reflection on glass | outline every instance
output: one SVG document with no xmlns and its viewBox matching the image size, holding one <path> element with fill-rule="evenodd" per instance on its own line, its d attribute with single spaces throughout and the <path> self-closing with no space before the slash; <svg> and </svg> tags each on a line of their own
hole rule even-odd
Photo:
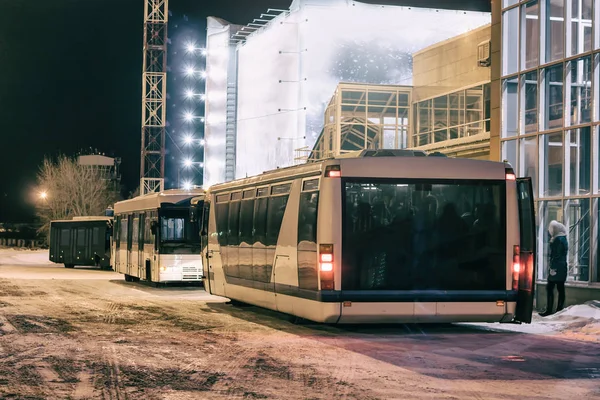
<svg viewBox="0 0 600 400">
<path fill-rule="evenodd" d="M 517 169 L 517 140 L 509 140 L 502 143 L 502 159 L 508 161 L 515 170 Z"/>
<path fill-rule="evenodd" d="M 502 120 L 503 122 L 502 137 L 511 137 L 517 135 L 518 129 L 518 78 L 511 78 L 503 81 L 503 93 L 502 97 L 503 109 L 503 116 Z"/>
<path fill-rule="evenodd" d="M 502 53 L 503 61 L 503 75 L 508 75 L 517 71 L 518 67 L 518 52 L 514 50 L 518 48 L 519 28 L 519 8 L 514 8 L 503 13 L 503 49 Z"/>
<path fill-rule="evenodd" d="M 528 69 L 537 66 L 539 61 L 539 44 L 540 38 L 538 13 L 539 9 L 537 0 L 533 0 L 522 7 L 522 14 L 524 18 L 521 35 L 522 41 L 522 50 L 523 54 L 522 59 L 522 69 Z"/>
<path fill-rule="evenodd" d="M 519 176 L 528 177 L 532 178 L 533 191 L 537 198 L 538 188 L 537 182 L 538 180 L 537 157 L 538 159 L 537 144 L 537 137 L 531 137 L 522 139 L 521 138 L 520 147 Z"/>
<path fill-rule="evenodd" d="M 538 90 L 537 71 L 534 71 L 523 75 L 523 94 L 524 98 L 522 102 L 523 112 L 524 117 L 523 120 L 525 133 L 532 133 L 538 131 Z"/>
<path fill-rule="evenodd" d="M 580 129 L 569 131 L 568 136 L 569 151 L 566 153 L 567 159 L 567 165 L 569 165 L 569 185 L 568 190 L 571 195 L 589 194 L 590 190 L 590 185 L 591 181 L 590 177 L 591 169 L 591 134 L 590 127 L 586 127 Z"/>
<path fill-rule="evenodd" d="M 546 59 L 546 63 L 564 58 L 564 0 L 546 0 Z"/>
<path fill-rule="evenodd" d="M 563 65 L 561 64 L 546 69 L 545 97 L 546 117 L 544 128 L 549 129 L 558 128 L 563 126 Z"/>
<path fill-rule="evenodd" d="M 591 82 L 592 68 L 591 57 L 587 56 L 570 62 L 570 73 L 571 77 L 570 82 L 571 87 L 570 112 L 571 125 L 576 125 L 591 121 L 591 114 L 592 108 L 591 103 L 592 87 Z"/>
<path fill-rule="evenodd" d="M 563 172 L 563 148 L 562 133 L 554 133 L 556 134 L 541 135 L 541 142 L 543 149 L 541 164 L 544 169 L 544 175 L 542 183 L 541 194 L 543 197 L 554 196 L 559 196 L 562 194 Z"/>
<path fill-rule="evenodd" d="M 585 199 L 574 199 L 567 201 L 565 205 L 566 217 L 565 224 L 569 232 L 568 237 L 569 250 L 568 259 L 568 280 L 585 281 L 589 281 L 590 243 L 591 232 L 590 225 L 590 198 Z"/>
<path fill-rule="evenodd" d="M 592 42 L 592 0 L 569 0 L 571 3 L 571 51 L 569 55 L 574 55 L 589 51 L 591 50 Z"/>
</svg>

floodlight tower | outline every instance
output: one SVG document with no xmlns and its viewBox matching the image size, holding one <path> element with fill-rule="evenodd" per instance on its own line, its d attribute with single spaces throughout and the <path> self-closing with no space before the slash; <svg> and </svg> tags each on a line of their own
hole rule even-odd
<svg viewBox="0 0 600 400">
<path fill-rule="evenodd" d="M 144 15 L 143 77 L 141 157 L 141 168 L 140 195 L 164 190 L 165 144 L 166 111 L 167 35 L 168 11 L 168 0 L 145 0 Z"/>
</svg>

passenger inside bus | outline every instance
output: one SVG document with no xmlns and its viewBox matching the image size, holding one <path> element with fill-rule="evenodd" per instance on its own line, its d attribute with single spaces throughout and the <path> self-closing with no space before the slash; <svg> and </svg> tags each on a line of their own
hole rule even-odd
<svg viewBox="0 0 600 400">
<path fill-rule="evenodd" d="M 497 182 L 470 184 L 421 184 L 397 182 L 386 184 L 357 183 L 349 182 L 346 186 L 346 210 L 344 230 L 342 289 L 397 290 L 426 289 L 450 290 L 485 289 L 503 289 L 505 284 L 504 240 L 505 224 L 501 214 L 502 194 Z"/>
</svg>

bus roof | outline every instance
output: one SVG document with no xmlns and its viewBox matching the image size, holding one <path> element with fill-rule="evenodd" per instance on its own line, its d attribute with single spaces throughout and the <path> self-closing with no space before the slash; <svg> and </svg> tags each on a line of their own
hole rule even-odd
<svg viewBox="0 0 600 400">
<path fill-rule="evenodd" d="M 174 204 L 184 200 L 199 196 L 205 193 L 203 189 L 182 190 L 180 189 L 173 189 L 160 192 L 156 192 L 115 203 L 114 208 L 115 214 L 154 209 L 158 209 L 162 203 L 170 203 Z"/>
<path fill-rule="evenodd" d="M 209 190 L 216 192 L 242 188 L 246 186 L 258 186 L 296 178 L 320 175 L 327 165 L 340 165 L 342 177 L 429 179 L 461 179 L 488 180 L 505 179 L 505 169 L 507 165 L 502 162 L 461 158 L 454 158 L 435 156 L 426 156 L 423 152 L 401 151 L 376 152 L 372 151 L 361 151 L 325 160 L 268 171 L 252 177 L 237 179 L 229 182 L 213 185 Z"/>
</svg>

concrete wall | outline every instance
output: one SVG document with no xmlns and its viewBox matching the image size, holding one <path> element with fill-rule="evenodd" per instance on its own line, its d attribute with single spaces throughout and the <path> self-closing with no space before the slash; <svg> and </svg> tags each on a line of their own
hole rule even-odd
<svg viewBox="0 0 600 400">
<path fill-rule="evenodd" d="M 596 287 L 573 285 L 572 286 L 567 283 L 565 289 L 566 298 L 565 307 L 573 305 L 582 304 L 588 301 L 600 299 L 600 287 Z M 537 310 L 546 310 L 546 282 L 542 283 L 537 283 L 536 285 L 535 302 L 536 300 L 535 306 Z M 554 311 L 556 311 L 555 309 L 558 296 L 558 293 L 555 288 L 554 297 Z"/>
<path fill-rule="evenodd" d="M 487 25 L 428 47 L 413 54 L 413 85 L 415 89 L 415 95 L 413 101 L 429 98 L 463 88 L 490 81 L 491 75 L 491 67 L 479 67 L 477 60 L 478 44 L 491 39 L 491 26 Z"/>
</svg>

